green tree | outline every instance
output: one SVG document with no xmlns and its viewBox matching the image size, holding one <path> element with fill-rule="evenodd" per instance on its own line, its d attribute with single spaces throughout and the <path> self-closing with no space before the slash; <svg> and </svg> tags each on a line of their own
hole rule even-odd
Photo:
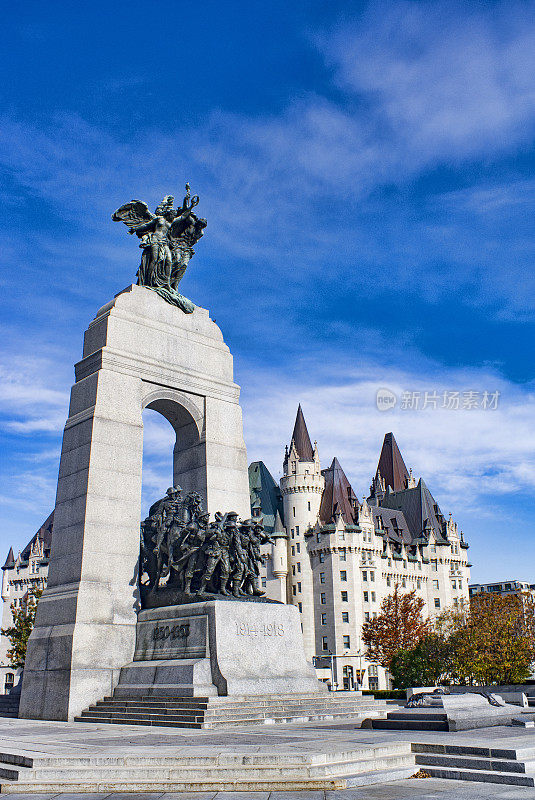
<svg viewBox="0 0 535 800">
<path fill-rule="evenodd" d="M 395 687 L 400 689 L 417 686 L 431 686 L 442 685 L 450 682 L 452 658 L 451 645 L 448 638 L 434 631 L 428 636 L 424 638 L 412 649 L 399 650 L 392 658 L 390 668 Z"/>
<path fill-rule="evenodd" d="M 11 647 L 7 652 L 7 656 L 11 667 L 16 668 L 24 666 L 28 640 L 34 625 L 35 615 L 38 601 L 42 594 L 42 590 L 32 589 L 28 594 L 25 603 L 19 608 L 15 608 L 12 603 L 11 609 L 13 618 L 13 626 L 1 630 L 1 633 L 6 636 L 9 640 Z"/>
<path fill-rule="evenodd" d="M 371 661 L 376 662 L 390 670 L 392 659 L 400 650 L 410 650 L 431 633 L 431 623 L 424 619 L 421 612 L 425 604 L 422 598 L 417 597 L 414 590 L 408 593 L 400 593 L 398 584 L 396 584 L 393 593 L 383 599 L 379 615 L 362 626 L 362 639 L 366 648 L 366 657 Z"/>
</svg>

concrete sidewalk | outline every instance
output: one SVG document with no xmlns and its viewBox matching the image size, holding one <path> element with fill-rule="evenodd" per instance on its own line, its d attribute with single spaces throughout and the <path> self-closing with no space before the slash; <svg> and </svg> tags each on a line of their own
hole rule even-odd
<svg viewBox="0 0 535 800">
<path fill-rule="evenodd" d="M 466 782 L 429 779 L 409 779 L 354 789 L 331 791 L 304 791 L 286 792 L 282 791 L 264 792 L 229 792 L 161 793 L 129 794 L 125 793 L 63 794 L 18 794 L 16 800 L 413 800 L 482 800 L 535 800 L 535 790 L 531 788 L 519 788 L 488 784 L 473 784 Z"/>
</svg>

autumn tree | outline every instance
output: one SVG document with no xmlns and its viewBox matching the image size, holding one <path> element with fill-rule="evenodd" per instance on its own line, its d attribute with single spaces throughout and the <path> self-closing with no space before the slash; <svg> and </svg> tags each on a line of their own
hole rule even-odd
<svg viewBox="0 0 535 800">
<path fill-rule="evenodd" d="M 393 593 L 384 598 L 382 602 L 380 612 L 377 617 L 363 624 L 362 629 L 362 639 L 366 649 L 365 655 L 368 660 L 378 663 L 385 668 L 390 670 L 392 659 L 400 650 L 410 650 L 431 633 L 431 623 L 423 618 L 422 611 L 425 605 L 423 599 L 417 597 L 414 590 L 408 593 L 400 593 L 398 584 L 396 584 Z"/>
<path fill-rule="evenodd" d="M 6 652 L 11 667 L 16 668 L 24 666 L 28 640 L 34 625 L 35 615 L 38 601 L 42 594 L 42 590 L 32 589 L 28 594 L 24 603 L 20 608 L 15 608 L 12 603 L 11 609 L 13 620 L 13 625 L 5 629 L 1 629 L 1 633 L 7 637 L 11 645 L 10 649 Z"/>
<path fill-rule="evenodd" d="M 530 595 L 502 595 L 494 593 L 481 593 L 472 597 L 469 611 L 451 636 L 452 656 L 452 668 L 458 680 L 465 683 L 476 683 L 485 685 L 518 683 L 529 677 L 535 657 L 535 604 Z"/>
</svg>

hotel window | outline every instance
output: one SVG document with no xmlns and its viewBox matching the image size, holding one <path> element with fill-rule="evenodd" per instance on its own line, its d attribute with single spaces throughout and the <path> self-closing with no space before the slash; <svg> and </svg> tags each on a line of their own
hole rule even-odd
<svg viewBox="0 0 535 800">
<path fill-rule="evenodd" d="M 342 602 L 348 602 L 348 592 L 346 591 L 342 591 L 341 594 L 341 598 Z"/>
<path fill-rule="evenodd" d="M 365 621 L 368 622 L 370 621 L 370 616 L 369 612 L 365 612 L 364 617 L 365 617 Z"/>
<path fill-rule="evenodd" d="M 292 588 L 292 592 L 295 597 L 296 594 L 296 588 L 294 585 Z"/>
<path fill-rule="evenodd" d="M 344 541 L 345 539 L 345 534 L 344 532 L 340 532 L 339 535 L 340 540 Z"/>
<path fill-rule="evenodd" d="M 346 582 L 347 580 L 347 573 L 345 570 L 341 570 L 343 571 L 340 571 L 340 579 L 342 582 Z"/>
<path fill-rule="evenodd" d="M 322 613 L 321 616 L 321 625 L 323 626 L 327 624 L 327 617 L 326 613 Z"/>
<path fill-rule="evenodd" d="M 322 637 L 322 649 L 323 651 L 327 651 L 328 649 L 328 644 L 327 637 Z"/>
<path fill-rule="evenodd" d="M 421 571 L 422 569 L 422 567 L 421 562 L 418 562 L 418 570 Z"/>
<path fill-rule="evenodd" d="M 296 510 L 294 506 L 293 508 L 293 515 L 295 518 L 296 514 Z"/>
<path fill-rule="evenodd" d="M 391 577 L 387 575 L 386 582 L 387 587 L 390 587 L 391 585 Z"/>
<path fill-rule="evenodd" d="M 291 550 L 292 556 L 295 556 L 295 546 L 291 546 Z"/>
<path fill-rule="evenodd" d="M 295 565 L 292 565 L 292 574 L 295 575 L 296 573 L 295 569 Z"/>
<path fill-rule="evenodd" d="M 298 606 L 299 612 L 302 612 L 302 603 L 300 602 L 298 602 Z"/>
<path fill-rule="evenodd" d="M 316 541 L 319 542 L 320 542 L 321 538 L 321 534 L 318 532 L 316 535 Z"/>
<path fill-rule="evenodd" d="M 373 582 L 374 582 L 375 578 L 374 573 L 373 571 L 370 571 L 370 581 Z"/>
<path fill-rule="evenodd" d="M 267 580 L 266 578 L 262 578 L 262 587 L 265 588 L 266 588 L 267 584 Z"/>
<path fill-rule="evenodd" d="M 326 604 L 326 593 L 321 593 L 320 596 L 320 603 L 322 604 Z"/>
<path fill-rule="evenodd" d="M 296 536 L 300 535 L 299 534 L 299 526 L 296 526 L 295 528 Z"/>
<path fill-rule="evenodd" d="M 300 543 L 297 543 L 296 546 L 296 552 L 299 553 L 300 553 Z"/>
<path fill-rule="evenodd" d="M 375 592 L 371 592 L 371 601 L 374 602 L 376 601 L 376 594 Z"/>
<path fill-rule="evenodd" d="M 309 500 L 308 503 L 308 511 L 311 511 L 311 504 Z"/>
<path fill-rule="evenodd" d="M 345 649 L 349 649 L 350 647 L 350 636 L 348 635 L 344 635 L 343 638 L 343 646 Z"/>
<path fill-rule="evenodd" d="M 294 530 L 292 527 L 291 532 L 291 537 L 293 540 L 294 536 Z"/>
<path fill-rule="evenodd" d="M 417 589 L 421 589 L 421 581 L 419 578 L 417 581 Z"/>
<path fill-rule="evenodd" d="M 363 571 L 362 574 L 362 580 L 366 582 L 367 582 L 368 578 L 367 577 L 367 571 Z"/>
<path fill-rule="evenodd" d="M 402 578 L 402 587 L 405 588 L 406 588 L 406 579 L 404 578 Z"/>
<path fill-rule="evenodd" d="M 301 564 L 299 561 L 297 564 L 297 572 L 300 573 L 301 571 Z"/>
<path fill-rule="evenodd" d="M 459 578 L 457 583 L 458 585 L 458 589 L 461 589 L 462 587 L 462 580 L 460 579 Z"/>
<path fill-rule="evenodd" d="M 458 598 L 454 598 L 453 603 L 455 607 L 458 607 Z"/>
<path fill-rule="evenodd" d="M 324 563 L 325 559 L 325 555 L 324 553 L 320 553 L 319 556 L 319 561 L 320 563 Z"/>
<path fill-rule="evenodd" d="M 438 589 L 439 587 L 439 581 L 436 579 L 434 579 L 433 582 L 433 587 L 434 589 Z"/>
<path fill-rule="evenodd" d="M 298 582 L 297 587 L 299 592 L 301 592 L 301 584 L 302 586 L 301 582 Z"/>
<path fill-rule="evenodd" d="M 456 586 L 456 581 L 454 580 L 452 580 L 452 588 L 454 589 L 458 588 Z"/>
<path fill-rule="evenodd" d="M 440 608 L 440 600 L 439 598 L 435 598 L 434 600 L 434 604 L 435 608 Z"/>
<path fill-rule="evenodd" d="M 349 623 L 349 612 L 342 612 L 342 622 L 345 623 Z"/>
<path fill-rule="evenodd" d="M 323 572 L 322 571 L 319 575 L 321 585 L 325 583 L 325 573 Z"/>
<path fill-rule="evenodd" d="M 345 550 L 341 550 L 339 553 L 339 557 L 340 561 L 346 561 L 346 552 Z"/>
<path fill-rule="evenodd" d="M 369 598 L 369 594 L 366 590 L 363 594 L 363 598 L 364 602 L 368 602 Z"/>
<path fill-rule="evenodd" d="M 431 567 L 432 571 L 436 572 L 438 568 L 437 565 L 437 560 L 432 560 L 431 563 Z"/>
</svg>

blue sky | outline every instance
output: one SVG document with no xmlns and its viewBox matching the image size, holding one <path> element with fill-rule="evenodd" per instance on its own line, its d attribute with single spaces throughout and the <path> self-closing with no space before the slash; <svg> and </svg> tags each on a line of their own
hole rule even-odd
<svg viewBox="0 0 535 800">
<path fill-rule="evenodd" d="M 94 2 L 86 5 L 29 2 L 4 14 L 1 43 L 3 80 L 0 119 L 0 190 L 6 227 L 2 235 L 0 405 L 0 548 L 21 548 L 53 507 L 61 436 L 75 361 L 80 357 L 83 332 L 99 307 L 134 279 L 140 251 L 109 214 L 135 196 L 154 206 L 167 192 L 179 196 L 189 179 L 209 225 L 182 283 L 183 293 L 212 312 L 234 354 L 250 460 L 263 458 L 277 478 L 299 400 L 325 466 L 337 455 L 360 497 L 367 491 L 385 431 L 393 430 L 408 464 L 427 481 L 445 513 L 451 510 L 470 540 L 474 581 L 516 577 L 535 582 L 534 336 L 535 176 L 535 2 L 307 2 L 164 4 Z M 146 411 L 145 499 L 165 490 L 170 478 L 170 431 Z M 402 392 L 500 392 L 498 409 L 404 409 Z M 389 387 L 399 399 L 393 411 L 377 411 L 376 389 Z"/>
</svg>

